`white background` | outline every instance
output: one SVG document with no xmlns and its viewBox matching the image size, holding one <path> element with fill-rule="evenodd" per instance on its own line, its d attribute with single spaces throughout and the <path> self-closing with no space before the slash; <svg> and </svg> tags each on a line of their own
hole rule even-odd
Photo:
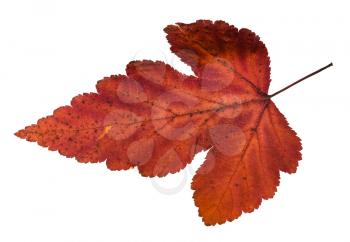
<svg viewBox="0 0 350 242">
<path fill-rule="evenodd" d="M 125 1 L 7 0 L 0 0 L 0 7 L 0 114 L 0 241 L 55 241 L 59 242 L 116 241 L 126 242 L 145 241 L 275 241 L 350 241 L 349 222 L 350 213 L 349 176 L 350 169 L 349 60 L 350 56 L 349 9 L 345 1 L 189 1 Z M 56 108 L 69 103 L 71 98 L 80 93 L 94 91 L 96 81 L 111 74 L 124 73 L 125 64 L 134 59 L 158 59 L 166 61 L 185 73 L 190 73 L 190 69 L 171 54 L 162 29 L 168 24 L 179 22 L 189 23 L 199 19 L 224 20 L 240 28 L 245 27 L 258 33 L 267 46 L 271 60 L 272 76 L 271 93 L 304 75 L 333 61 L 333 67 L 276 97 L 275 101 L 303 141 L 303 158 L 295 175 L 283 175 L 275 198 L 264 202 L 254 213 L 242 215 L 239 219 L 220 226 L 207 227 L 202 223 L 192 199 L 190 183 L 193 172 L 187 169 L 177 174 L 154 181 L 160 186 L 170 188 L 178 185 L 183 178 L 187 178 L 185 186 L 173 195 L 165 195 L 153 187 L 151 179 L 141 177 L 135 170 L 112 172 L 106 169 L 104 163 L 85 165 L 46 150 L 35 144 L 18 139 L 13 133 L 49 114 Z M 192 169 L 196 169 L 203 160 L 203 153 L 193 161 Z"/>
</svg>

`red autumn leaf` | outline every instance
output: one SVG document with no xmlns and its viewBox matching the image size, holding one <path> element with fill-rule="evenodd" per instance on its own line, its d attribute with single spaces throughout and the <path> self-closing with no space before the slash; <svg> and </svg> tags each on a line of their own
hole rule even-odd
<svg viewBox="0 0 350 242">
<path fill-rule="evenodd" d="M 162 176 L 179 171 L 192 161 L 195 154 L 202 150 L 210 149 L 203 164 L 195 174 L 192 184 L 195 202 L 206 225 L 221 224 L 239 217 L 244 212 L 250 212 L 259 207 L 263 199 L 272 198 L 279 183 L 279 172 L 295 173 L 300 158 L 301 142 L 272 101 L 268 91 L 270 80 L 270 62 L 266 48 L 257 35 L 247 29 L 238 29 L 221 21 L 214 22 L 201 20 L 191 24 L 168 25 L 165 29 L 172 51 L 191 67 L 196 76 L 185 76 L 166 64 L 158 61 L 132 61 L 127 66 L 125 75 L 111 76 L 97 82 L 97 93 L 87 93 L 74 97 L 70 105 L 61 107 L 55 110 L 53 115 L 40 119 L 37 123 L 17 132 L 16 135 L 29 141 L 34 141 L 50 150 L 57 150 L 66 157 L 74 157 L 81 162 L 105 162 L 110 170 L 121 170 L 137 167 L 143 176 Z"/>
</svg>

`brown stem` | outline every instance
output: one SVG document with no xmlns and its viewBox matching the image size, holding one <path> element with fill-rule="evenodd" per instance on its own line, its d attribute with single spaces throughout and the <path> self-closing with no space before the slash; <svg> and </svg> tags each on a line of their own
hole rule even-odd
<svg viewBox="0 0 350 242">
<path fill-rule="evenodd" d="M 283 92 L 293 86 L 314 75 L 334 65 L 332 64 L 334 63 L 331 63 L 327 65 L 307 75 L 296 81 L 285 87 L 274 93 L 270 95 L 267 96 L 270 98 L 271 98 Z"/>
</svg>

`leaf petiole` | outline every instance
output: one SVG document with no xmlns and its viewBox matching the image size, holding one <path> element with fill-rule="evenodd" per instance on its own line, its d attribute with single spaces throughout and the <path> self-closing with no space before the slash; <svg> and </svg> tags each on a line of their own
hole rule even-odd
<svg viewBox="0 0 350 242">
<path fill-rule="evenodd" d="M 271 98 L 283 92 L 291 87 L 316 74 L 334 65 L 332 64 L 334 63 L 331 63 L 327 65 L 307 75 L 296 81 L 285 87 L 274 93 L 270 95 L 268 95 L 268 98 Z"/>
</svg>

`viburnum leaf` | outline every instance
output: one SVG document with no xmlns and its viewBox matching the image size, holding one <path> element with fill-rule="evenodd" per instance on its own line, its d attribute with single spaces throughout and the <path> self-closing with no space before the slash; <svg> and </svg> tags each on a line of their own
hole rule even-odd
<svg viewBox="0 0 350 242">
<path fill-rule="evenodd" d="M 148 177 L 162 176 L 179 171 L 192 161 L 195 154 L 203 150 L 209 150 L 202 166 L 197 170 L 192 183 L 195 203 L 203 220 L 206 225 L 221 224 L 239 217 L 244 212 L 250 212 L 259 207 L 263 199 L 272 198 L 279 183 L 280 171 L 294 173 L 301 158 L 301 142 L 284 117 L 276 107 L 271 98 L 306 78 L 330 66 L 331 64 L 271 95 L 268 95 L 270 80 L 270 62 L 266 48 L 257 35 L 247 29 L 238 29 L 222 21 L 200 20 L 194 23 L 170 25 L 164 28 L 172 51 L 193 69 L 195 76 L 184 75 L 163 62 L 146 60 L 130 62 L 126 68 L 126 75 L 113 75 L 100 80 L 96 85 L 97 93 L 84 93 L 73 98 L 71 104 L 56 109 L 53 114 L 41 119 L 35 124 L 17 132 L 17 136 L 57 151 L 67 157 L 74 157 L 80 162 L 105 162 L 110 170 L 125 170 L 136 166 L 141 174 Z"/>
</svg>

